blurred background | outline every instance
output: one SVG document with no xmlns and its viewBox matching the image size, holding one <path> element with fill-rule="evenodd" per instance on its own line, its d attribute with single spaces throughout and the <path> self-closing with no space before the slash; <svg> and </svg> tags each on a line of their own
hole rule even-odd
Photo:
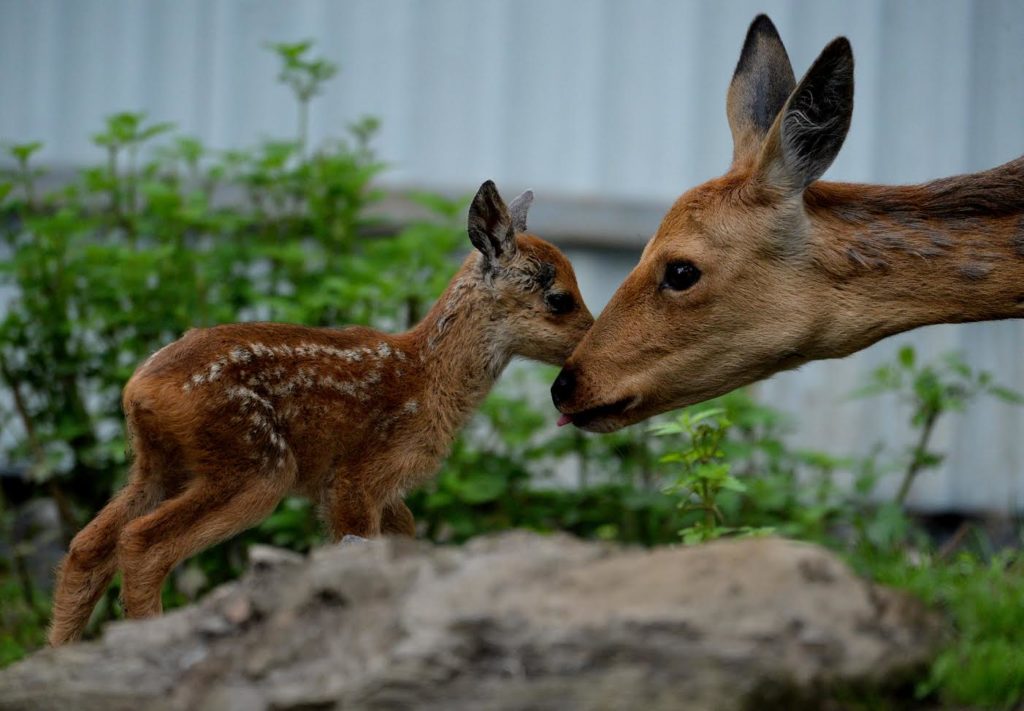
<svg viewBox="0 0 1024 711">
<path fill-rule="evenodd" d="M 139 359 L 191 326 L 259 317 L 321 325 L 366 323 L 397 330 L 418 319 L 445 284 L 465 246 L 464 217 L 468 198 L 484 179 L 494 179 L 506 198 L 535 189 L 530 229 L 566 249 L 595 316 L 633 265 L 668 207 L 683 190 L 724 172 L 732 154 L 724 98 L 748 24 L 765 11 L 777 25 L 799 77 L 833 36 L 849 36 L 857 61 L 853 128 L 826 180 L 909 183 L 992 167 L 1024 154 L 1024 4 L 1013 0 L 769 0 L 720 3 L 674 0 L 344 0 L 0 0 L 0 139 L 4 144 L 0 359 L 0 467 L 12 510 L 41 498 L 66 540 L 124 478 L 125 455 L 117 393 Z M 723 505 L 728 520 L 814 538 L 851 526 L 881 545 L 904 537 L 902 508 L 934 518 L 976 516 L 1012 521 L 1024 508 L 1024 412 L 1014 391 L 1024 391 L 1024 325 L 1010 321 L 924 329 L 883 342 L 854 356 L 782 374 L 720 403 L 733 423 L 726 450 L 736 472 L 761 473 Z M 676 540 L 681 517 L 662 455 L 684 444 L 652 436 L 644 425 L 607 438 L 555 430 L 546 391 L 554 371 L 519 367 L 510 372 L 434 484 L 410 500 L 428 537 L 458 541 L 482 531 L 517 525 L 648 543 Z M 290 501 L 252 536 L 301 549 L 320 539 L 306 506 Z M 177 579 L 171 605 L 240 569 L 238 546 L 223 548 Z M 10 519 L 15 541 L 31 540 L 35 518 L 21 513 Z M 41 586 L 62 543 L 55 542 L 49 558 L 31 559 Z"/>
</svg>

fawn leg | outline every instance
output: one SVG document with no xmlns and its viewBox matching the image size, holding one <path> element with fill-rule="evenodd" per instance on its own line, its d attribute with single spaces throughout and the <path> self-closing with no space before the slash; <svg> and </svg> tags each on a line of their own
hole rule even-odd
<svg viewBox="0 0 1024 711">
<path fill-rule="evenodd" d="M 258 523 L 269 515 L 291 486 L 295 469 L 294 460 L 283 466 L 289 471 L 265 472 L 237 471 L 195 480 L 182 494 L 163 503 L 151 513 L 134 521 L 126 527 L 120 538 L 118 551 L 124 578 L 122 595 L 127 617 L 144 617 L 161 613 L 161 588 L 164 579 L 179 562 L 202 550 Z"/>
<path fill-rule="evenodd" d="M 67 554 L 58 566 L 53 601 L 52 623 L 48 635 L 48 642 L 55 647 L 79 638 L 96 604 L 102 596 L 114 575 L 117 565 L 117 542 L 122 529 L 132 520 L 152 509 L 161 497 L 162 489 L 157 482 L 148 481 L 141 458 L 135 462 L 128 483 L 72 540 Z"/>
<path fill-rule="evenodd" d="M 416 533 L 416 527 L 413 515 L 406 504 L 401 499 L 394 499 L 385 504 L 382 514 L 381 527 L 381 532 L 386 535 L 395 535 L 415 537 Z"/>
<path fill-rule="evenodd" d="M 378 536 L 381 532 L 383 504 L 379 502 L 360 484 L 349 480 L 337 483 L 329 493 L 325 509 L 327 526 L 331 539 L 336 542 L 340 541 L 347 535 L 365 538 Z"/>
</svg>

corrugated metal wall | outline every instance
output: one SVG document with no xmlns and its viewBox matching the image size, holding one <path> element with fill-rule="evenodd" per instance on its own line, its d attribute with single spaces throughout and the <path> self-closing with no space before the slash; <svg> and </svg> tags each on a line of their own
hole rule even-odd
<svg viewBox="0 0 1024 711">
<path fill-rule="evenodd" d="M 379 152 L 394 166 L 386 182 L 466 191 L 488 176 L 510 189 L 530 185 L 552 206 L 562 199 L 623 206 L 621 238 L 641 245 L 673 198 L 685 188 L 721 172 L 731 152 L 723 98 L 748 22 L 763 10 L 776 20 L 799 75 L 831 37 L 849 35 L 857 58 L 856 110 L 848 143 L 827 178 L 861 181 L 909 182 L 988 167 L 1024 153 L 1024 4 L 1013 0 L 901 1 L 786 0 L 718 3 L 674 0 L 345 0 L 158 0 L 0 0 L 0 140 L 45 140 L 44 160 L 58 166 L 99 160 L 88 138 L 108 112 L 143 109 L 223 149 L 295 130 L 294 109 L 286 90 L 274 83 L 275 61 L 261 43 L 314 38 L 321 51 L 342 65 L 343 71 L 313 107 L 312 138 L 337 136 L 346 123 L 368 113 L 382 118 Z M 900 342 L 914 342 L 925 355 L 960 349 L 970 362 L 1024 391 L 1024 329 L 1016 322 L 930 328 L 880 345 L 845 361 L 816 364 L 761 385 L 760 392 L 774 404 L 800 413 L 800 442 L 838 452 L 864 452 L 875 440 L 902 441 L 904 412 L 888 404 L 843 401 L 875 363 L 890 357 Z M 942 472 L 919 482 L 913 500 L 924 507 L 1024 509 L 1024 415 L 1010 407 L 987 402 L 944 424 L 939 439 L 950 455 Z M 619 254 L 577 251 L 588 301 L 599 309 L 630 264 Z"/>
</svg>

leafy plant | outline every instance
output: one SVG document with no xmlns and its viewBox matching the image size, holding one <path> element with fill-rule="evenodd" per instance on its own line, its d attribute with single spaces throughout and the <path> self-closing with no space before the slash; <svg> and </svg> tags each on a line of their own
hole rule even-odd
<svg viewBox="0 0 1024 711">
<path fill-rule="evenodd" d="M 717 504 L 718 494 L 724 490 L 743 492 L 746 487 L 731 473 L 732 465 L 726 460 L 722 445 L 731 424 L 724 416 L 724 408 L 710 408 L 693 412 L 685 410 L 673 421 L 657 425 L 651 430 L 658 436 L 681 435 L 685 441 L 685 448 L 662 456 L 659 462 L 678 464 L 681 470 L 674 482 L 665 488 L 666 493 L 681 494 L 679 508 L 684 512 L 699 512 L 700 518 L 694 523 L 679 532 L 685 543 L 695 543 L 714 539 L 733 530 L 723 526 L 725 519 Z"/>
<path fill-rule="evenodd" d="M 919 364 L 913 347 L 905 346 L 899 350 L 896 363 L 884 365 L 874 370 L 869 385 L 855 393 L 860 396 L 894 393 L 901 400 L 909 405 L 911 410 L 910 423 L 918 432 L 917 440 L 910 449 L 903 477 L 894 502 L 903 505 L 915 479 L 921 472 L 942 464 L 942 455 L 929 449 L 937 421 L 945 413 L 964 410 L 969 403 L 981 395 L 988 395 L 1013 404 L 1024 404 L 1024 396 L 1004 386 L 995 383 L 990 372 L 974 372 L 955 354 L 948 354 L 938 363 Z"/>
</svg>

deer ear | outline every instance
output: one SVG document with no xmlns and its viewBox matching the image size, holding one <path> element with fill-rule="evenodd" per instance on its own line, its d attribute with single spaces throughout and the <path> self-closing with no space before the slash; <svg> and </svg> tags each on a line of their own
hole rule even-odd
<svg viewBox="0 0 1024 711">
<path fill-rule="evenodd" d="M 510 212 L 501 198 L 493 181 L 487 180 L 479 189 L 470 206 L 468 218 L 468 232 L 471 243 L 484 255 L 487 265 L 514 254 L 516 250 L 515 232 Z"/>
<path fill-rule="evenodd" d="M 734 143 L 733 164 L 754 162 L 762 142 L 796 85 L 795 76 L 787 53 L 773 22 L 764 14 L 756 17 L 750 26 L 727 94 L 727 115 Z"/>
<path fill-rule="evenodd" d="M 511 216 L 514 232 L 525 232 L 527 229 L 527 214 L 534 198 L 534 194 L 532 190 L 527 190 L 512 200 L 509 206 L 509 211 Z"/>
<path fill-rule="evenodd" d="M 826 46 L 788 100 L 764 145 L 759 159 L 761 171 L 770 182 L 790 191 L 800 192 L 821 176 L 834 161 L 847 135 L 852 117 L 854 85 L 854 64 L 851 46 L 846 37 L 839 37 Z"/>
</svg>

